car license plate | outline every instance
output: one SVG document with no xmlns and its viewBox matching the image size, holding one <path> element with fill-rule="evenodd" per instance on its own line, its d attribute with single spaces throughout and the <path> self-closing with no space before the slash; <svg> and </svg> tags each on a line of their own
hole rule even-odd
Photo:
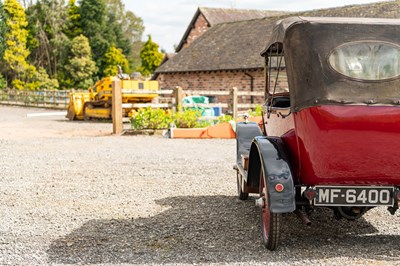
<svg viewBox="0 0 400 266">
<path fill-rule="evenodd" d="M 352 187 L 330 186 L 316 186 L 317 195 L 314 201 L 314 205 L 319 206 L 393 206 L 394 202 L 393 195 L 394 187 L 371 186 L 365 187 Z"/>
</svg>

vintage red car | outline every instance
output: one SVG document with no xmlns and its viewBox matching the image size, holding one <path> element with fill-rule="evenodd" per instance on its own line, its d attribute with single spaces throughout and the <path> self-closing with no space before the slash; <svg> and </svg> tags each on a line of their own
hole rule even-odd
<svg viewBox="0 0 400 266">
<path fill-rule="evenodd" d="M 236 164 L 239 199 L 246 200 L 249 193 L 259 193 L 256 204 L 261 210 L 262 235 L 266 248 L 273 250 L 277 247 L 282 214 L 296 212 L 304 222 L 309 223 L 308 214 L 316 205 L 331 208 L 336 216 L 352 220 L 360 217 L 369 209 L 380 206 L 386 206 L 392 215 L 397 211 L 400 196 L 400 20 L 390 19 L 290 17 L 277 23 L 270 40 L 262 54 L 266 62 L 266 98 L 263 108 L 263 124 L 261 128 L 257 123 L 245 122 L 237 123 L 237 160 Z"/>
</svg>

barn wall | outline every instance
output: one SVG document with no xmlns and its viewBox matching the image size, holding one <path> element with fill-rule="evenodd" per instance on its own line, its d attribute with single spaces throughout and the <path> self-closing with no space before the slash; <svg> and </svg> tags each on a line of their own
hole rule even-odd
<svg viewBox="0 0 400 266">
<path fill-rule="evenodd" d="M 159 81 L 161 88 L 166 89 L 175 88 L 173 87 L 179 86 L 185 89 L 194 90 L 225 90 L 236 86 L 239 90 L 246 91 L 250 91 L 250 79 L 249 75 L 253 76 L 254 80 L 254 84 L 253 85 L 254 91 L 263 91 L 264 87 L 264 71 L 260 69 L 259 70 L 245 71 L 213 71 L 193 72 L 171 73 L 166 73 L 158 74 L 157 80 Z M 279 72 L 278 87 L 283 89 L 288 87 L 285 70 Z M 271 76 L 272 83 L 270 84 L 273 86 L 277 75 L 277 71 L 272 71 Z"/>
<path fill-rule="evenodd" d="M 185 44 L 182 46 L 185 48 L 189 46 L 195 39 L 203 34 L 208 30 L 209 26 L 206 20 L 202 14 L 200 14 L 194 24 L 194 26 L 191 30 L 188 36 L 185 41 Z"/>
<path fill-rule="evenodd" d="M 239 91 L 250 91 L 250 77 L 245 74 L 246 73 L 254 77 L 253 85 L 254 91 L 264 91 L 264 71 L 261 69 L 246 72 L 242 71 L 221 71 L 199 72 L 173 73 L 159 74 L 157 79 L 160 84 L 160 88 L 165 89 L 171 89 L 179 86 L 183 88 L 183 90 L 203 90 L 220 91 L 229 90 L 234 87 L 237 87 Z M 239 102 L 246 103 L 250 103 L 250 97 L 240 97 Z M 228 97 L 218 96 L 215 101 L 222 102 L 226 102 Z M 262 103 L 263 97 L 257 97 L 253 98 L 253 103 Z"/>
<path fill-rule="evenodd" d="M 157 79 L 160 83 L 160 87 L 164 89 L 173 88 L 179 86 L 185 89 L 198 90 L 225 90 L 236 86 L 239 90 L 250 91 L 250 77 L 244 74 L 245 72 L 239 71 L 208 71 L 206 72 L 195 72 L 173 73 L 165 73 L 159 74 Z M 263 91 L 264 81 L 264 70 L 246 71 L 247 74 L 254 76 L 254 91 Z"/>
</svg>

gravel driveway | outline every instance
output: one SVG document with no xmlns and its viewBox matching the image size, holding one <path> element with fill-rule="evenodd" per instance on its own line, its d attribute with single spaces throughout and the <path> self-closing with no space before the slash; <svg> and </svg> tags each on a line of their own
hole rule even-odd
<svg viewBox="0 0 400 266">
<path fill-rule="evenodd" d="M 235 158 L 235 140 L 173 140 L 160 137 L 125 136 L 111 136 L 112 124 L 71 122 L 60 116 L 26 118 L 27 113 L 43 112 L 43 110 L 0 106 L 0 265 L 90 264 L 170 264 L 279 265 L 286 264 L 301 265 L 305 264 L 356 265 L 400 265 L 399 258 L 400 228 L 399 213 L 392 217 L 384 208 L 376 208 L 357 221 L 335 220 L 329 210 L 321 209 L 311 217 L 312 224 L 309 228 L 302 224 L 295 215 L 289 214 L 283 220 L 281 244 L 276 252 L 270 252 L 262 247 L 257 210 L 252 199 L 242 202 L 235 198 L 236 188 L 235 174 L 232 168 Z"/>
</svg>

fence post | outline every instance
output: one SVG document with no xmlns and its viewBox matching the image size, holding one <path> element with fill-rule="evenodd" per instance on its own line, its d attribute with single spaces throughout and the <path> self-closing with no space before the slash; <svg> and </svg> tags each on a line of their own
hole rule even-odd
<svg viewBox="0 0 400 266">
<path fill-rule="evenodd" d="M 178 112 L 182 112 L 183 110 L 182 105 L 183 95 L 183 91 L 182 87 L 178 86 L 176 86 L 175 89 L 175 99 L 176 111 Z"/>
<path fill-rule="evenodd" d="M 55 90 L 52 90 L 53 103 L 53 107 L 57 106 L 57 101 L 56 97 L 57 95 Z"/>
<path fill-rule="evenodd" d="M 122 97 L 121 82 L 120 80 L 116 80 L 112 82 L 112 110 L 113 130 L 113 134 L 121 134 L 123 130 L 122 108 Z"/>
<path fill-rule="evenodd" d="M 231 92 L 232 102 L 232 112 L 234 120 L 236 121 L 238 117 L 238 89 L 235 87 L 233 87 Z"/>
</svg>

